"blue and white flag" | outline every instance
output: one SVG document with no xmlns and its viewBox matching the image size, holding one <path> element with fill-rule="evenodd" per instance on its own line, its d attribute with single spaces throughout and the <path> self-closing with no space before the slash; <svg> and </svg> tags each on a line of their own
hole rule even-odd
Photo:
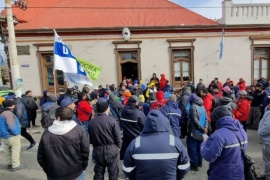
<svg viewBox="0 0 270 180">
<path fill-rule="evenodd" d="M 220 50 L 219 59 L 221 60 L 223 56 L 224 42 L 224 35 L 225 33 L 223 28 L 222 34 L 222 38 L 220 44 Z"/>
<path fill-rule="evenodd" d="M 75 84 L 92 84 L 90 78 L 77 60 L 72 54 L 70 50 L 67 45 L 63 42 L 60 36 L 59 37 L 55 30 L 54 33 L 55 37 L 54 44 L 54 69 L 63 71 L 65 75 L 65 80 L 69 82 L 71 82 Z"/>
</svg>

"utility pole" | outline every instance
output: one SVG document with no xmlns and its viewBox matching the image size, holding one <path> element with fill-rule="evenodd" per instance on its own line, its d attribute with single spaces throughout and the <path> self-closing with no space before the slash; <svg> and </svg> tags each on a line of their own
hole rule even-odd
<svg viewBox="0 0 270 180">
<path fill-rule="evenodd" d="M 22 94 L 21 84 L 20 84 L 22 80 L 21 79 L 19 65 L 17 53 L 17 48 L 16 43 L 14 26 L 13 15 L 11 5 L 11 0 L 5 0 L 5 6 L 7 17 L 8 32 L 9 48 L 9 52 L 11 64 L 11 72 L 12 76 L 13 88 L 14 89 L 17 96 L 18 97 L 20 97 Z"/>
</svg>

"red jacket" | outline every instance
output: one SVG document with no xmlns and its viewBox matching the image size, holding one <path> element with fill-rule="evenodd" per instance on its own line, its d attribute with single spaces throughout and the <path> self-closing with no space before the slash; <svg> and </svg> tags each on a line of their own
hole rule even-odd
<svg viewBox="0 0 270 180">
<path fill-rule="evenodd" d="M 78 118 L 81 122 L 89 121 L 89 117 L 92 112 L 93 109 L 89 102 L 85 100 L 81 100 L 83 101 L 80 101 L 76 107 L 76 110 Z"/>
<path fill-rule="evenodd" d="M 246 90 L 246 85 L 245 81 L 241 82 L 238 82 L 237 87 L 238 85 L 240 92 L 242 90 Z"/>
<path fill-rule="evenodd" d="M 212 102 L 214 98 L 215 97 L 211 94 L 209 93 L 204 97 L 203 98 L 204 106 L 206 110 L 208 121 L 211 122 L 210 115 L 212 107 Z"/>
<path fill-rule="evenodd" d="M 165 76 L 165 74 L 161 74 L 161 78 L 159 82 L 159 90 L 162 91 L 163 91 L 164 87 L 166 86 L 166 82 L 167 80 Z"/>
<path fill-rule="evenodd" d="M 249 99 L 245 98 L 243 99 L 239 99 L 237 103 L 237 110 L 234 111 L 235 120 L 236 119 L 237 119 L 241 121 L 247 121 L 249 117 L 250 107 L 251 101 Z"/>
<path fill-rule="evenodd" d="M 223 87 L 222 83 L 218 81 L 217 83 L 219 87 L 219 91 L 223 91 Z"/>
</svg>

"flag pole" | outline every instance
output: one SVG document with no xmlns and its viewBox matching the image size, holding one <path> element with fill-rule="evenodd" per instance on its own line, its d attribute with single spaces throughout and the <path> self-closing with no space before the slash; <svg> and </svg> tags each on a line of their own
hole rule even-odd
<svg viewBox="0 0 270 180">
<path fill-rule="evenodd" d="M 54 69 L 53 73 L 54 79 L 54 92 L 56 96 L 57 92 L 57 86 L 56 85 L 57 81 L 56 77 L 57 79 L 56 75 L 57 77 L 57 70 Z"/>
<path fill-rule="evenodd" d="M 55 39 L 56 35 L 55 37 L 56 32 L 55 29 L 53 29 L 54 33 L 54 52 L 53 57 L 54 61 L 53 62 L 54 66 L 53 70 L 54 82 L 54 92 L 56 96 L 57 92 L 56 87 L 57 89 L 56 85 L 57 81 L 56 82 L 57 70 L 55 68 Z"/>
</svg>

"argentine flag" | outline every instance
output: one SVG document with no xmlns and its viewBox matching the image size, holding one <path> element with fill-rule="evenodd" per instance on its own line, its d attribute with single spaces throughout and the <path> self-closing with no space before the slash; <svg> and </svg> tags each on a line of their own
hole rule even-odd
<svg viewBox="0 0 270 180">
<path fill-rule="evenodd" d="M 61 37 L 57 34 L 55 30 L 54 31 L 55 38 L 54 43 L 54 69 L 63 71 L 65 76 L 65 81 L 74 83 L 75 84 L 87 84 L 92 85 L 92 83 L 89 77 L 85 71 L 77 60 L 72 54 L 70 50 L 66 44 L 62 41 Z"/>
</svg>

